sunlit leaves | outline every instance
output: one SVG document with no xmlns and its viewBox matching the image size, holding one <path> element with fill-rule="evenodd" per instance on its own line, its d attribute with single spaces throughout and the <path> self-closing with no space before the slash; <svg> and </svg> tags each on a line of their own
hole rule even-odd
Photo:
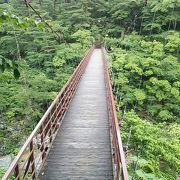
<svg viewBox="0 0 180 180">
<path fill-rule="evenodd" d="M 92 43 L 93 45 L 93 37 L 92 39 L 90 31 L 86 30 L 79 30 L 73 34 L 72 37 L 73 38 L 78 42 L 79 42 L 85 47 L 87 47 L 91 45 Z"/>
<path fill-rule="evenodd" d="M 176 98 L 180 97 L 179 96 L 179 89 L 174 87 L 172 87 L 171 90 L 171 94 Z"/>
<path fill-rule="evenodd" d="M 160 117 L 161 119 L 167 121 L 165 120 L 169 120 L 173 118 L 172 113 L 171 113 L 167 110 L 161 110 L 158 115 L 159 119 Z"/>
<path fill-rule="evenodd" d="M 169 33 L 166 38 L 167 42 L 167 44 L 165 46 L 166 51 L 173 53 L 173 52 L 177 52 L 179 51 L 180 43 L 180 36 L 179 32 L 173 32 L 173 31 Z"/>
<path fill-rule="evenodd" d="M 151 29 L 157 32 L 161 32 L 162 28 L 161 30 L 161 24 L 152 22 L 153 23 L 149 23 L 144 27 L 144 31 L 145 30 L 147 31 Z"/>
<path fill-rule="evenodd" d="M 163 55 L 164 54 L 163 49 L 163 44 L 160 42 L 155 41 L 151 42 L 142 41 L 141 44 L 142 50 L 145 52 L 149 54 L 149 56 L 153 57 L 154 58 L 161 58 Z"/>
<path fill-rule="evenodd" d="M 143 72 L 141 68 L 137 66 L 139 65 L 135 63 L 134 63 L 131 61 L 123 67 L 127 70 L 128 70 L 133 73 L 137 73 L 138 75 L 142 75 Z M 132 56 L 131 58 L 133 58 Z"/>
<path fill-rule="evenodd" d="M 135 89 L 134 91 L 134 95 L 139 102 L 140 100 L 140 102 L 146 99 L 146 96 L 144 91 L 140 89 Z"/>
<path fill-rule="evenodd" d="M 56 67 L 62 67 L 64 65 L 65 61 L 64 59 L 61 59 L 56 56 L 53 58 L 53 65 Z"/>
</svg>

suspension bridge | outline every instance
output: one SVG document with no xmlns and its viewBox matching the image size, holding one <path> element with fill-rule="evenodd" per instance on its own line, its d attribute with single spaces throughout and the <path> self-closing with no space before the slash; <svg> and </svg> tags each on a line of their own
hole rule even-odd
<svg viewBox="0 0 180 180">
<path fill-rule="evenodd" d="M 77 179 L 88 180 L 117 180 L 119 179 L 128 180 L 128 176 L 123 148 L 120 135 L 119 125 L 116 114 L 116 110 L 107 62 L 106 53 L 103 48 L 100 49 L 92 47 L 88 51 L 75 70 L 64 87 L 59 93 L 33 131 L 19 152 L 2 179 L 2 180 L 15 179 L 15 180 L 28 179 L 57 180 L 73 180 Z"/>
</svg>

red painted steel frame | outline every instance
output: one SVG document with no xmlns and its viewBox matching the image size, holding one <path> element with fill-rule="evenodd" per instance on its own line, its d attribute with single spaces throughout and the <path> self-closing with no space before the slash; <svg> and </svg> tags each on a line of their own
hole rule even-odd
<svg viewBox="0 0 180 180">
<path fill-rule="evenodd" d="M 114 172 L 114 179 L 118 180 L 120 179 L 124 180 L 128 180 L 128 175 L 126 163 L 125 159 L 125 155 L 123 149 L 120 133 L 120 130 L 116 112 L 116 108 L 115 104 L 114 99 L 112 88 L 112 84 L 109 73 L 108 68 L 106 54 L 104 47 L 102 50 L 104 67 L 105 79 L 106 90 L 107 96 L 108 111 L 110 126 L 111 137 L 112 143 L 113 154 Z"/>
<path fill-rule="evenodd" d="M 38 179 L 38 176 L 44 163 L 53 141 L 61 124 L 63 118 L 75 92 L 79 81 L 80 81 L 81 77 L 84 72 L 86 67 L 94 48 L 90 48 L 92 49 L 88 50 L 85 56 L 79 64 L 70 78 L 66 84 L 59 93 L 35 128 L 21 149 L 16 157 L 3 177 L 2 180 L 7 180 L 12 178 L 16 180 L 27 179 Z"/>
</svg>

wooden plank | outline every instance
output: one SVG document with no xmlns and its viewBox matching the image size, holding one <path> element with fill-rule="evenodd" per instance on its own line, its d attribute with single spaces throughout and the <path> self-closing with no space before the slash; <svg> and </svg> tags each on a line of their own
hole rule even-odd
<svg viewBox="0 0 180 180">
<path fill-rule="evenodd" d="M 61 179 L 65 180 L 67 179 L 72 180 L 76 179 L 101 180 L 113 180 L 113 175 L 112 164 L 111 149 L 107 108 L 105 87 L 104 78 L 102 55 L 100 49 L 95 49 L 89 63 L 83 76 L 78 87 L 77 91 L 74 97 L 55 140 L 55 141 L 47 159 L 46 165 L 40 179 L 52 180 Z"/>
</svg>

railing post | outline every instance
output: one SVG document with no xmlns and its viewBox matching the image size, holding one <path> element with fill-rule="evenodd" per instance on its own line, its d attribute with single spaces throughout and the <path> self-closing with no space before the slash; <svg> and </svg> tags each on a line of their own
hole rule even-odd
<svg viewBox="0 0 180 180">
<path fill-rule="evenodd" d="M 48 125 L 49 130 L 50 128 L 49 134 L 50 144 L 52 141 L 52 122 L 50 121 Z"/>
<path fill-rule="evenodd" d="M 43 123 L 40 128 L 41 134 L 41 146 L 40 150 L 42 153 L 42 160 L 43 160 L 45 156 L 44 151 L 44 134 Z"/>
<path fill-rule="evenodd" d="M 20 180 L 20 176 L 19 165 L 17 164 L 15 168 L 15 178 L 18 180 Z"/>
<path fill-rule="evenodd" d="M 34 155 L 34 151 L 33 147 L 34 149 L 33 144 L 33 138 L 32 141 L 30 143 L 30 148 L 31 158 L 30 156 L 31 161 L 32 175 L 32 179 L 35 179 L 36 175 L 35 174 L 35 160 Z"/>
</svg>

